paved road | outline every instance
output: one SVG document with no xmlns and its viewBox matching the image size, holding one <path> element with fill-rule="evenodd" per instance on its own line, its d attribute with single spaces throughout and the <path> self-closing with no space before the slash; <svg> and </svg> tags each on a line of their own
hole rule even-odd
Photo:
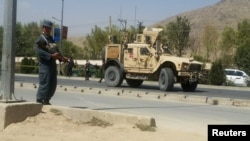
<svg viewBox="0 0 250 141">
<path fill-rule="evenodd" d="M 179 84 L 175 84 L 174 91 L 170 92 L 166 92 L 169 94 L 173 94 L 191 95 L 195 95 L 211 97 L 221 97 L 235 99 L 241 99 L 250 100 L 250 87 L 232 87 L 204 85 L 199 84 L 196 91 L 194 92 L 183 92 Z M 58 79 L 58 85 L 62 85 L 64 86 L 66 85 L 80 87 L 90 87 L 107 88 L 106 84 L 104 82 L 102 83 L 98 83 L 98 79 L 93 79 L 95 78 L 89 79 L 92 81 L 85 81 L 84 78 L 80 77 L 74 77 L 68 78 L 64 76 L 59 76 Z M 144 91 L 150 91 L 151 93 L 155 92 L 157 93 L 161 92 L 158 87 L 158 83 L 156 82 L 145 81 L 141 87 L 139 88 L 131 88 L 126 85 L 125 80 L 121 87 L 115 87 L 111 89 L 126 89 Z M 16 74 L 15 77 L 15 82 L 32 83 L 38 83 L 38 79 L 37 75 L 30 75 Z"/>
<path fill-rule="evenodd" d="M 51 101 L 53 105 L 57 105 L 66 106 L 77 108 L 85 108 L 104 111 L 115 112 L 127 113 L 141 115 L 149 116 L 155 118 L 157 127 L 170 127 L 172 128 L 193 131 L 205 135 L 207 134 L 207 124 L 250 124 L 250 108 L 239 107 L 231 106 L 218 106 L 205 104 L 189 103 L 174 101 L 167 101 L 156 99 L 145 99 L 134 97 L 126 97 L 114 95 L 95 94 L 89 93 L 82 93 L 79 91 L 65 91 L 62 89 L 58 89 L 55 95 Z M 15 89 L 15 98 L 22 98 L 28 101 L 35 101 L 35 94 L 37 89 L 32 87 L 20 87 L 16 86 Z"/>
</svg>

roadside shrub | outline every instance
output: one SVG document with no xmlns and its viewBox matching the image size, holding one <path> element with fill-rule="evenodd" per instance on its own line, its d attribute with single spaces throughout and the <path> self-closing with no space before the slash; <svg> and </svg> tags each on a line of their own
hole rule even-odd
<svg viewBox="0 0 250 141">
<path fill-rule="evenodd" d="M 36 69 L 37 71 L 36 66 L 37 66 L 35 60 L 34 60 L 31 58 L 27 59 L 29 58 L 26 57 L 21 61 L 20 72 L 23 73 L 27 74 L 36 73 Z"/>
<path fill-rule="evenodd" d="M 226 79 L 225 72 L 224 74 L 224 69 L 222 65 L 222 61 L 220 60 L 216 60 L 213 64 L 212 62 L 211 72 L 210 70 L 209 78 L 210 84 L 215 85 L 223 85 L 225 83 Z"/>
<path fill-rule="evenodd" d="M 194 55 L 193 57 L 195 58 L 193 59 L 201 62 L 206 62 L 206 58 L 203 57 L 199 55 Z"/>
</svg>

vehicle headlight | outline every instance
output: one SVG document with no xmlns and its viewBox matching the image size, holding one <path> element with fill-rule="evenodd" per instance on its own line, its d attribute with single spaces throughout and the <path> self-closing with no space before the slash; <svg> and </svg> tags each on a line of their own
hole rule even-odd
<svg viewBox="0 0 250 141">
<path fill-rule="evenodd" d="M 185 71 L 189 69 L 189 64 L 187 63 L 182 63 L 182 65 L 181 70 L 185 70 Z"/>
</svg>

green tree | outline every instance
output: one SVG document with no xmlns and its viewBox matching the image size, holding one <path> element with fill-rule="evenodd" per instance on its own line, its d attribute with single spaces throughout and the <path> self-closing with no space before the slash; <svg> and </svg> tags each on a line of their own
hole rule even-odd
<svg viewBox="0 0 250 141">
<path fill-rule="evenodd" d="M 224 69 L 222 65 L 222 61 L 219 59 L 212 63 L 211 72 L 210 70 L 209 78 L 210 84 L 215 85 L 221 85 L 225 82 L 226 78 L 224 71 Z"/>
<path fill-rule="evenodd" d="M 95 25 L 94 29 L 92 29 L 90 34 L 86 36 L 86 39 L 84 43 L 85 49 L 84 55 L 86 55 L 86 58 L 91 59 L 95 59 L 100 58 L 100 53 L 103 46 L 107 43 L 108 43 L 108 36 L 107 32 L 101 29 L 100 27 L 96 26 Z"/>
<path fill-rule="evenodd" d="M 250 57 L 250 22 L 247 20 L 245 20 L 238 24 L 238 28 L 236 42 L 237 46 L 238 46 L 234 57 L 235 63 L 238 68 L 243 70 L 250 74 L 250 67 L 249 63 Z"/>
<path fill-rule="evenodd" d="M 250 67 L 249 63 L 250 57 L 250 44 L 249 46 L 250 41 L 247 45 L 242 45 L 239 47 L 237 49 L 235 56 L 235 62 L 238 68 L 243 70 L 247 73 L 250 74 Z"/>
<path fill-rule="evenodd" d="M 21 56 L 28 57 L 35 57 L 36 55 L 34 48 L 34 44 L 36 40 L 41 33 L 42 21 L 40 24 L 33 22 L 28 23 L 23 25 L 21 23 L 17 23 L 16 26 L 16 33 L 17 41 L 16 52 L 16 56 L 21 57 Z M 61 48 L 62 54 L 68 57 L 71 56 L 78 59 L 83 58 L 82 53 L 83 55 L 83 49 L 75 45 L 71 42 L 64 40 L 63 41 L 63 47 Z M 57 42 L 58 47 L 59 46 L 59 42 Z"/>
<path fill-rule="evenodd" d="M 206 61 L 209 62 L 211 55 L 212 54 L 215 56 L 211 56 L 215 58 L 212 60 L 216 60 L 217 58 L 217 51 L 218 53 L 217 47 L 218 39 L 219 35 L 215 27 L 210 25 L 206 25 L 208 26 L 205 26 L 204 31 L 202 37 L 202 42 L 204 46 L 206 49 Z"/>
<path fill-rule="evenodd" d="M 124 39 L 123 35 L 124 31 L 121 31 L 118 26 L 113 25 L 111 26 L 111 30 L 110 36 L 109 34 L 109 27 L 106 27 L 105 30 L 108 36 L 109 35 L 110 37 L 111 35 L 111 41 L 114 43 L 123 43 L 121 42 L 125 40 Z"/>
<path fill-rule="evenodd" d="M 2 55 L 3 41 L 3 28 L 4 27 L 0 26 L 0 60 L 2 59 Z"/>
<path fill-rule="evenodd" d="M 37 65 L 35 61 L 36 60 L 34 60 L 31 58 L 29 58 L 25 57 L 21 62 L 20 70 L 22 74 L 23 73 L 27 74 L 36 73 L 37 69 L 36 67 Z"/>
<path fill-rule="evenodd" d="M 237 36 L 237 45 L 244 45 L 250 42 L 250 22 L 247 20 L 243 20 L 242 22 L 238 24 L 237 31 L 238 29 Z"/>
<path fill-rule="evenodd" d="M 190 24 L 189 20 L 185 17 L 181 17 L 177 16 L 176 21 L 172 22 L 169 23 L 166 28 L 166 33 L 165 31 L 167 38 L 169 47 L 171 47 L 177 54 L 177 56 L 182 56 L 184 53 L 186 48 L 188 48 L 190 46 L 189 41 L 189 35 L 191 28 L 190 29 Z"/>
<path fill-rule="evenodd" d="M 222 50 L 221 55 L 222 63 L 223 63 L 225 67 L 233 67 L 234 65 L 234 58 L 233 58 L 235 53 L 236 47 L 236 34 L 234 30 L 230 27 L 225 27 L 222 33 L 222 38 L 220 44 L 220 49 Z"/>
<path fill-rule="evenodd" d="M 63 44 L 61 45 L 63 45 L 61 51 L 64 56 L 68 57 L 72 57 L 74 59 L 82 59 L 84 58 L 83 53 L 84 52 L 83 48 L 80 47 L 73 44 L 73 43 L 66 40 L 63 40 Z"/>
<path fill-rule="evenodd" d="M 133 40 L 134 36 L 128 32 L 123 31 L 121 32 L 117 26 L 113 25 L 111 27 L 111 35 L 109 35 L 109 31 L 109 27 L 106 27 L 103 31 L 100 27 L 96 26 L 91 30 L 91 33 L 86 36 L 86 39 L 84 43 L 84 51 L 83 55 L 85 58 L 92 59 L 100 59 L 101 57 L 101 53 L 102 47 L 104 47 L 108 42 L 109 44 L 109 36 L 111 36 L 110 38 L 113 43 L 121 43 L 125 40 L 125 36 L 129 35 L 128 36 L 128 40 Z M 132 30 L 135 31 L 135 29 Z"/>
<path fill-rule="evenodd" d="M 35 56 L 34 47 L 34 43 L 37 37 L 41 34 L 41 30 L 40 26 L 36 23 L 34 22 L 29 23 L 24 25 L 19 24 L 21 23 L 17 23 L 17 29 L 16 31 L 17 41 L 16 56 L 29 56 L 27 57 Z"/>
</svg>

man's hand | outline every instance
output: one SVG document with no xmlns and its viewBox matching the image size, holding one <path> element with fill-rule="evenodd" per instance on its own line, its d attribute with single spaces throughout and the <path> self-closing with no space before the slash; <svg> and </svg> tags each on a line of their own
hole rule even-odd
<svg viewBox="0 0 250 141">
<path fill-rule="evenodd" d="M 64 62 L 68 62 L 68 58 L 61 56 L 60 56 L 59 60 L 63 61 Z"/>
<path fill-rule="evenodd" d="M 68 62 L 68 58 L 65 57 L 60 54 L 61 53 L 55 52 L 57 53 L 51 54 L 51 57 L 56 60 L 57 58 L 59 61 Z"/>
<path fill-rule="evenodd" d="M 51 56 L 54 60 L 59 59 L 60 54 L 56 52 L 56 53 L 51 54 Z"/>
</svg>

